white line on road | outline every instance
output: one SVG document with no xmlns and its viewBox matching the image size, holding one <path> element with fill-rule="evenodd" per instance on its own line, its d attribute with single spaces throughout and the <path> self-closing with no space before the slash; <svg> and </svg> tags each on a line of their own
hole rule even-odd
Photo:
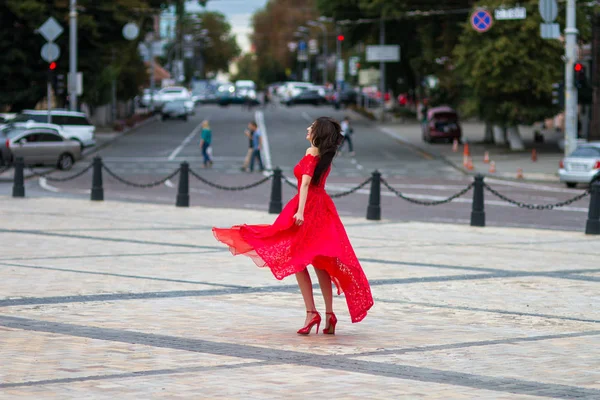
<svg viewBox="0 0 600 400">
<path fill-rule="evenodd" d="M 302 112 L 301 114 L 302 116 L 307 122 L 312 123 L 313 121 L 312 117 L 306 112 Z"/>
<path fill-rule="evenodd" d="M 255 118 L 259 128 L 262 134 L 262 145 L 264 150 L 261 155 L 264 157 L 265 165 L 266 170 L 272 170 L 272 165 L 271 156 L 266 125 L 264 119 L 264 115 L 262 111 L 258 110 L 255 114 Z"/>
<path fill-rule="evenodd" d="M 170 155 L 168 158 L 169 162 L 170 161 L 174 160 L 177 156 L 183 149 L 198 133 L 201 130 L 202 126 L 200 123 L 184 140 Z"/>
<path fill-rule="evenodd" d="M 56 193 L 60 192 L 60 189 L 57 188 L 47 183 L 47 179 L 44 177 L 40 177 L 38 181 L 41 188 L 48 191 Z"/>
<path fill-rule="evenodd" d="M 169 178 L 166 182 L 165 180 L 165 186 L 169 187 L 170 188 L 174 188 L 175 186 L 171 180 Z"/>
</svg>

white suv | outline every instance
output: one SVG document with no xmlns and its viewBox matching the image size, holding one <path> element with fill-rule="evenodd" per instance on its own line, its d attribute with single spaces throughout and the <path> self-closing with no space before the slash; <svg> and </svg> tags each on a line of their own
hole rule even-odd
<svg viewBox="0 0 600 400">
<path fill-rule="evenodd" d="M 186 88 L 174 86 L 175 87 L 167 87 L 160 90 L 157 95 L 159 101 L 161 106 L 170 101 L 179 100 L 183 100 L 185 103 L 185 107 L 188 114 L 194 114 L 194 103 L 190 92 Z"/>
<path fill-rule="evenodd" d="M 61 127 L 62 129 L 61 135 L 65 137 L 79 142 L 82 148 L 89 147 L 95 145 L 95 126 L 91 124 L 84 113 L 64 110 L 51 110 L 52 123 Z M 48 112 L 40 110 L 25 110 L 14 118 L 9 122 L 13 123 L 34 122 L 43 123 L 47 123 Z"/>
</svg>

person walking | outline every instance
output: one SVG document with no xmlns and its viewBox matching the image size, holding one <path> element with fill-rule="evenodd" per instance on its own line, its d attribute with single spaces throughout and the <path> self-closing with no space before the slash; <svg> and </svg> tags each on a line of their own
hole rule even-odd
<svg viewBox="0 0 600 400">
<path fill-rule="evenodd" d="M 256 124 L 257 123 L 253 121 L 249 123 L 249 127 L 252 132 L 252 154 L 250 162 L 250 172 L 254 172 L 254 164 L 257 159 L 260 172 L 264 172 L 264 168 L 261 155 L 262 139 L 262 135 Z"/>
<path fill-rule="evenodd" d="M 247 153 L 242 167 L 241 166 L 241 171 L 243 172 L 247 172 L 250 164 L 254 149 L 253 148 L 253 139 L 254 131 L 256 131 L 251 128 L 252 124 L 251 122 L 248 126 L 248 128 L 244 131 L 244 135 L 247 137 L 249 141 L 249 145 Z"/>
<path fill-rule="evenodd" d="M 341 131 L 344 138 L 342 143 L 340 147 L 340 151 L 342 150 L 344 143 L 348 143 L 349 153 L 350 157 L 355 155 L 352 139 L 353 129 L 350 125 L 350 121 L 349 117 L 346 116 L 341 123 Z"/>
<path fill-rule="evenodd" d="M 291 275 L 295 275 L 306 307 L 306 317 L 303 328 L 297 330 L 298 334 L 309 335 L 314 325 L 318 334 L 322 318 L 315 305 L 311 278 L 307 268 L 310 263 L 314 267 L 324 300 L 326 312 L 324 334 L 334 334 L 338 320 L 333 310 L 332 281 L 337 288 L 338 294 L 344 293 L 352 323 L 363 320 L 374 303 L 369 283 L 355 254 L 333 202 L 324 189 L 326 180 L 330 172 L 333 159 L 342 141 L 340 124 L 331 118 L 321 117 L 308 126 L 306 137 L 310 144 L 304 156 L 294 168 L 298 192 L 288 203 L 272 225 L 236 225 L 230 228 L 212 228 L 215 238 L 228 246 L 233 255 L 243 254 L 251 258 L 257 266 L 269 268 L 276 279 L 280 280 Z"/>
<path fill-rule="evenodd" d="M 212 132 L 210 128 L 209 121 L 205 119 L 202 123 L 202 127 L 200 145 L 203 157 L 203 168 L 212 167 L 213 163 L 209 150 L 212 142 Z"/>
</svg>

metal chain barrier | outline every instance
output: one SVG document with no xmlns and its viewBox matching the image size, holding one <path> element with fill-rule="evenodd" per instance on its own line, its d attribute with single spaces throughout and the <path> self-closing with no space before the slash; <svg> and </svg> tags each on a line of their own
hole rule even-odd
<svg viewBox="0 0 600 400">
<path fill-rule="evenodd" d="M 6 166 L 1 168 L 0 169 L 0 174 L 1 174 L 7 171 L 12 167 L 10 166 Z"/>
<path fill-rule="evenodd" d="M 330 195 L 331 198 L 340 198 L 354 193 L 361 189 L 373 180 L 371 176 L 357 186 L 353 188 L 346 191 Z M 283 180 L 291 187 L 295 189 L 298 189 L 297 185 L 291 180 L 285 176 L 282 176 Z"/>
<path fill-rule="evenodd" d="M 587 191 L 568 200 L 560 202 L 553 204 L 546 204 L 542 205 L 530 204 L 513 200 L 503 195 L 488 185 L 484 183 L 484 188 L 497 197 L 503 200 L 520 208 L 524 208 L 532 210 L 553 210 L 551 209 L 567 206 L 590 195 L 592 189 L 588 189 Z"/>
<path fill-rule="evenodd" d="M 361 189 L 372 181 L 372 177 L 369 177 L 363 182 L 357 186 L 349 190 L 342 192 L 330 195 L 331 198 L 340 198 L 354 193 Z"/>
<path fill-rule="evenodd" d="M 139 188 L 150 188 L 158 186 L 164 184 L 168 180 L 176 176 L 180 172 L 180 168 L 177 169 L 169 175 L 157 181 L 145 184 L 140 184 L 133 182 L 127 180 L 122 178 L 117 175 L 104 164 L 102 166 L 105 171 L 112 177 L 123 184 Z"/>
<path fill-rule="evenodd" d="M 91 163 L 81 171 L 74 174 L 66 177 L 56 178 L 48 176 L 51 173 L 57 170 L 46 171 L 48 172 L 39 173 L 30 168 L 30 170 L 34 176 L 47 179 L 48 181 L 55 182 L 63 182 L 75 179 L 83 175 L 93 168 L 93 163 Z"/>
<path fill-rule="evenodd" d="M 264 183 L 270 180 L 274 176 L 271 174 L 260 180 L 250 184 L 242 186 L 236 186 L 232 187 L 220 185 L 207 180 L 194 171 L 190 167 L 189 173 L 194 177 L 204 183 L 214 188 L 227 191 L 241 191 L 250 189 L 259 186 Z"/>
<path fill-rule="evenodd" d="M 381 178 L 381 181 L 385 187 L 397 196 L 411 203 L 419 205 L 428 206 L 434 206 L 449 203 L 455 199 L 461 197 L 472 189 L 474 185 L 474 183 L 469 184 L 466 188 L 455 194 L 445 199 L 433 201 L 424 201 L 411 198 L 404 195 L 400 192 L 394 188 L 383 178 Z"/>
</svg>

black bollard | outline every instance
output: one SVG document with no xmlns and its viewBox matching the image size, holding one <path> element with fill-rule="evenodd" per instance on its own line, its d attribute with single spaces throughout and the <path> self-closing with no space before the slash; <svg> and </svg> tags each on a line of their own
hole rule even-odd
<svg viewBox="0 0 600 400">
<path fill-rule="evenodd" d="M 380 191 L 381 193 L 381 176 L 380 172 L 376 170 L 372 174 L 372 178 L 370 191 L 369 202 L 368 206 L 366 220 L 380 220 L 381 218 Z"/>
<path fill-rule="evenodd" d="M 93 179 L 92 184 L 91 195 L 90 199 L 93 201 L 103 201 L 104 199 L 103 183 L 102 174 L 102 161 L 101 157 L 97 156 L 93 159 Z"/>
<path fill-rule="evenodd" d="M 279 214 L 282 210 L 282 172 L 280 168 L 276 167 L 273 174 L 273 180 L 271 190 L 271 196 L 269 206 L 269 214 Z"/>
<path fill-rule="evenodd" d="M 475 176 L 472 207 L 471 220 L 470 226 L 485 227 L 484 195 L 484 177 L 480 175 Z"/>
<path fill-rule="evenodd" d="M 20 198 L 25 197 L 24 178 L 24 160 L 21 156 L 15 159 L 14 167 L 13 190 L 13 197 L 18 197 Z"/>
<path fill-rule="evenodd" d="M 183 162 L 180 167 L 179 178 L 178 192 L 176 200 L 176 207 L 189 207 L 189 202 L 190 198 L 189 193 L 189 165 L 187 162 Z"/>
<path fill-rule="evenodd" d="M 588 215 L 588 219 L 586 225 L 586 229 L 585 233 L 591 235 L 600 235 L 600 181 L 594 182 L 591 187 L 591 195 Z"/>
</svg>

